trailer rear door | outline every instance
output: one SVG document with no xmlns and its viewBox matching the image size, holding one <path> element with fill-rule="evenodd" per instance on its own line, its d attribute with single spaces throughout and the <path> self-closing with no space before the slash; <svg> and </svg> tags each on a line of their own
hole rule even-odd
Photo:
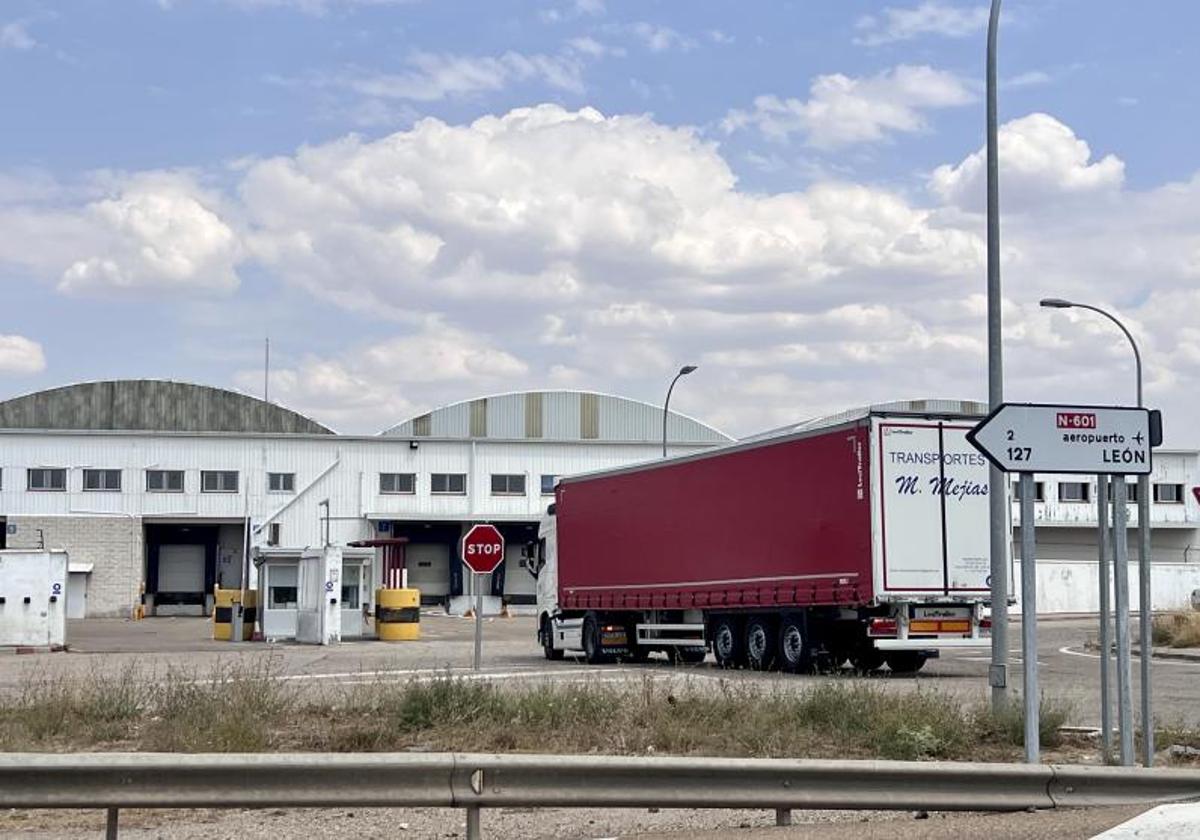
<svg viewBox="0 0 1200 840">
<path fill-rule="evenodd" d="M 987 462 L 964 438 L 973 425 L 969 420 L 947 420 L 877 417 L 872 420 L 872 464 L 875 589 L 878 596 L 936 597 L 940 595 L 976 598 L 990 591 L 988 477 Z"/>
</svg>

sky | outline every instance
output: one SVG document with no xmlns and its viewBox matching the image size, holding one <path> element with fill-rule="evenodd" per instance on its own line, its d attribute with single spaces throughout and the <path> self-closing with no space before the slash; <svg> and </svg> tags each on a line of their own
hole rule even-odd
<svg viewBox="0 0 1200 840">
<path fill-rule="evenodd" d="M 983 68 L 987 3 L 944 0 L 754 2 L 334 0 L 0 0 L 0 398 L 78 381 L 137 376 L 192 381 L 263 395 L 264 339 L 271 339 L 270 398 L 347 433 L 372 433 L 444 403 L 513 390 L 564 388 L 600 391 L 658 403 L 679 365 L 700 367 L 675 389 L 671 406 L 737 436 L 868 403 L 920 397 L 987 398 Z M 1007 0 L 1001 24 L 999 91 L 1005 391 L 1009 400 L 1131 405 L 1135 394 L 1131 351 L 1114 326 L 1087 312 L 1040 310 L 1040 297 L 1068 297 L 1118 312 L 1143 348 L 1147 404 L 1162 409 L 1169 444 L 1200 447 L 1200 184 L 1197 145 L 1200 5 L 1183 0 L 1132 5 L 1114 0 Z"/>
</svg>

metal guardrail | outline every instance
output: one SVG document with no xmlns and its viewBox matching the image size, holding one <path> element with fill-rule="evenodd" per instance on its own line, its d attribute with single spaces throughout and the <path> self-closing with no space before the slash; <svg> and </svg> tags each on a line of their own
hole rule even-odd
<svg viewBox="0 0 1200 840">
<path fill-rule="evenodd" d="M 779 824 L 788 824 L 792 809 L 948 810 L 1003 811 L 1125 804 L 1151 804 L 1200 799 L 1200 770 L 1086 766 L 921 762 L 454 754 L 180 754 L 138 753 L 52 755 L 0 753 L 0 808 L 54 809 L 79 808 L 109 809 L 109 837 L 116 837 L 119 808 L 418 807 L 466 808 L 469 838 L 480 838 L 479 810 L 498 807 L 749 808 L 775 809 Z"/>
</svg>

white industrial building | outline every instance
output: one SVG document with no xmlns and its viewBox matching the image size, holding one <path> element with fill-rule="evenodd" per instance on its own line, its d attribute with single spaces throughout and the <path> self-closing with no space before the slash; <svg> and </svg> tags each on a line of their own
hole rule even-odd
<svg viewBox="0 0 1200 840">
<path fill-rule="evenodd" d="M 557 477 L 661 457 L 662 408 L 620 397 L 573 391 L 522 392 L 483 397 L 442 407 L 370 436 L 342 435 L 277 405 L 222 389 L 158 380 L 122 380 L 65 386 L 0 402 L 0 547 L 65 549 L 69 555 L 68 608 L 72 616 L 129 616 L 140 605 L 148 615 L 209 613 L 214 585 L 236 589 L 245 573 L 262 595 L 263 631 L 270 637 L 295 635 L 299 557 L 309 547 L 404 537 L 409 584 L 421 590 L 423 602 L 463 612 L 471 602 L 471 581 L 457 558 L 458 541 L 473 523 L 497 523 L 508 541 L 508 561 L 484 582 L 487 610 L 533 603 L 535 582 L 516 562 L 522 545 L 533 538 Z M 1041 608 L 1057 613 L 1096 609 L 1095 482 L 1079 476 L 1038 476 L 1037 530 Z M 1151 508 L 1156 608 L 1185 606 L 1192 589 L 1200 587 L 1200 458 L 1194 449 L 1155 452 Z M 364 614 L 383 575 L 382 548 L 346 547 L 341 577 L 342 635 L 365 632 Z M 729 443 L 728 436 L 689 417 L 671 413 L 667 429 L 672 455 Z M 1136 557 L 1136 529 L 1131 529 L 1131 559 Z"/>
<path fill-rule="evenodd" d="M 251 586 L 264 592 L 264 630 L 269 636 L 294 636 L 298 557 L 308 547 L 405 536 L 409 584 L 421 590 L 423 601 L 465 611 L 472 586 L 457 558 L 457 543 L 469 525 L 483 520 L 497 524 L 506 535 L 508 561 L 485 581 L 487 609 L 534 602 L 534 580 L 517 564 L 521 546 L 533 538 L 557 476 L 661 457 L 663 416 L 661 408 L 619 397 L 574 391 L 525 392 L 484 397 L 443 407 L 370 436 L 339 435 L 296 413 L 242 394 L 183 383 L 140 380 L 76 384 L 0 402 L 0 547 L 62 547 L 70 553 L 69 608 L 73 616 L 128 616 L 141 603 L 147 615 L 203 614 L 211 610 L 213 585 L 236 589 L 246 568 Z M 383 573 L 374 548 L 347 548 L 341 578 L 344 635 L 354 636 Z M 670 453 L 679 454 L 729 442 L 727 435 L 674 412 L 666 424 Z"/>
</svg>

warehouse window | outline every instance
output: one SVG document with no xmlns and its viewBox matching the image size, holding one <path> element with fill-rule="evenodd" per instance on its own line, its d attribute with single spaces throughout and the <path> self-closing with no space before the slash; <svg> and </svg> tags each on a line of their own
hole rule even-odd
<svg viewBox="0 0 1200 840">
<path fill-rule="evenodd" d="M 380 494 L 415 494 L 415 474 L 409 473 L 380 473 Z"/>
<path fill-rule="evenodd" d="M 268 524 L 267 546 L 279 546 L 281 542 L 281 524 L 277 522 L 273 522 Z"/>
<path fill-rule="evenodd" d="M 522 474 L 491 474 L 491 495 L 525 495 L 526 489 L 526 477 Z"/>
<path fill-rule="evenodd" d="M 1155 503 L 1174 504 L 1182 504 L 1184 500 L 1183 484 L 1154 484 L 1153 489 L 1153 499 Z"/>
<path fill-rule="evenodd" d="M 555 484 L 557 480 L 558 476 L 554 474 L 542 474 L 540 478 L 540 491 L 542 495 L 552 495 L 554 492 Z"/>
<path fill-rule="evenodd" d="M 431 492 L 435 494 L 454 494 L 463 495 L 466 491 L 466 478 L 465 474 L 454 474 L 434 473 L 431 477 Z"/>
<path fill-rule="evenodd" d="M 1136 503 L 1138 500 L 1138 492 L 1139 488 L 1136 482 L 1126 481 L 1126 498 L 1128 503 Z M 1110 503 L 1112 498 L 1112 491 L 1110 485 L 1109 494 Z"/>
<path fill-rule="evenodd" d="M 201 471 L 201 490 L 205 493 L 236 493 L 238 489 L 238 471 Z"/>
<path fill-rule="evenodd" d="M 37 468 L 28 470 L 28 491 L 66 491 L 66 470 L 62 468 Z"/>
<path fill-rule="evenodd" d="M 298 567 L 294 565 L 269 565 L 268 570 L 268 609 L 296 609 L 298 600 Z"/>
<path fill-rule="evenodd" d="M 184 472 L 180 470 L 147 470 L 147 492 L 165 492 L 180 493 L 184 491 Z"/>
<path fill-rule="evenodd" d="M 117 469 L 83 469 L 83 490 L 88 491 L 98 491 L 119 492 L 121 488 L 121 471 Z"/>
<path fill-rule="evenodd" d="M 1090 487 L 1088 483 L 1084 482 L 1061 482 L 1058 486 L 1058 498 L 1060 502 L 1075 503 L 1086 503 L 1090 501 Z"/>
<path fill-rule="evenodd" d="M 1034 481 L 1034 502 L 1041 503 L 1045 502 L 1045 483 L 1041 481 Z M 1013 481 L 1012 486 L 1012 497 L 1013 501 L 1019 501 L 1019 481 Z"/>
<path fill-rule="evenodd" d="M 294 493 L 295 479 L 295 473 L 279 473 L 273 472 L 268 474 L 268 491 L 279 493 Z"/>
</svg>

